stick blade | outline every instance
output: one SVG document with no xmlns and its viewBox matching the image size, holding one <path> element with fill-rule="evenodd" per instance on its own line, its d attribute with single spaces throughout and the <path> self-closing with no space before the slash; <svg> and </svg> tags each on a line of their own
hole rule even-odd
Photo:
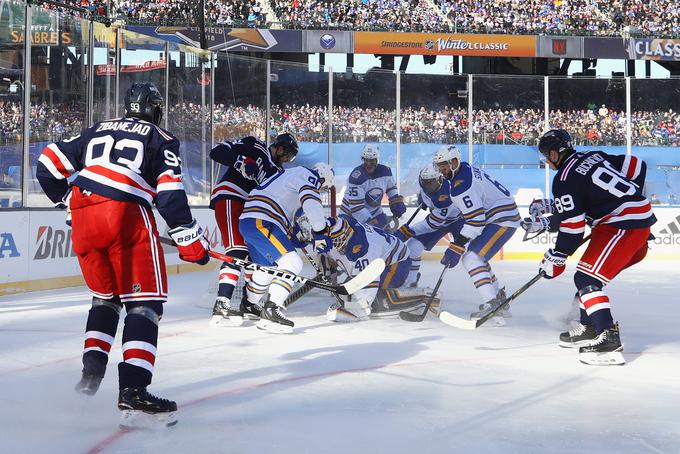
<svg viewBox="0 0 680 454">
<path fill-rule="evenodd" d="M 378 258 L 369 263 L 360 273 L 349 281 L 339 286 L 339 290 L 338 293 L 348 295 L 350 295 L 364 288 L 380 277 L 385 268 L 385 260 Z"/>
<path fill-rule="evenodd" d="M 402 320 L 412 322 L 419 322 L 423 321 L 427 313 L 427 309 L 424 313 L 416 313 L 403 311 L 399 312 L 399 316 Z"/>
<path fill-rule="evenodd" d="M 468 330 L 475 330 L 478 326 L 477 320 L 470 320 L 464 319 L 446 311 L 442 311 L 439 315 L 439 319 L 444 323 L 448 325 L 461 329 Z"/>
</svg>

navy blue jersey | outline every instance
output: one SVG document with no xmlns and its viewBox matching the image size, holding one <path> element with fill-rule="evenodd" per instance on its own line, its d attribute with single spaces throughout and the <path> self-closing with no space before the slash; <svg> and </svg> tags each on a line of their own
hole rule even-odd
<svg viewBox="0 0 680 454">
<path fill-rule="evenodd" d="M 179 141 L 168 132 L 152 123 L 136 118 L 121 118 L 96 123 L 76 137 L 48 145 L 40 156 L 37 171 L 37 178 L 48 197 L 55 203 L 61 202 L 68 190 L 67 179 L 78 173 L 70 184 L 114 200 L 135 202 L 151 208 L 154 203 L 169 226 L 173 227 L 191 222 L 192 218 L 182 182 L 181 163 L 179 156 Z"/>
<path fill-rule="evenodd" d="M 576 152 L 564 159 L 555 175 L 552 188 L 557 213 L 552 216 L 551 225 L 560 227 L 555 249 L 569 255 L 574 253 L 580 244 L 584 234 L 587 220 L 592 227 L 602 224 L 608 224 L 621 229 L 631 229 L 649 227 L 656 222 L 650 202 L 642 193 L 646 171 L 645 163 L 632 156 L 613 156 L 600 151 Z"/>
<path fill-rule="evenodd" d="M 248 198 L 248 194 L 260 183 L 281 170 L 273 161 L 270 152 L 265 143 L 251 136 L 247 136 L 237 141 L 225 141 L 215 146 L 210 153 L 211 159 L 225 166 L 226 170 L 212 192 L 210 207 L 214 208 L 215 201 L 222 199 L 236 199 L 244 201 Z M 259 170 L 256 180 L 247 178 L 238 170 L 246 158 L 250 158 L 257 163 Z"/>
</svg>

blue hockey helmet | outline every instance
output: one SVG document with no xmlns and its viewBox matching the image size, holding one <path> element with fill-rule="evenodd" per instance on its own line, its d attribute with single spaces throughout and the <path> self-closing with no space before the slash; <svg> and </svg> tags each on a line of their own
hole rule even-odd
<svg viewBox="0 0 680 454">
<path fill-rule="evenodd" d="M 134 83 L 126 92 L 124 101 L 125 107 L 125 117 L 134 117 L 149 121 L 157 125 L 160 124 L 163 114 L 163 97 L 155 85 L 149 82 L 144 82 L 140 83 Z"/>
</svg>

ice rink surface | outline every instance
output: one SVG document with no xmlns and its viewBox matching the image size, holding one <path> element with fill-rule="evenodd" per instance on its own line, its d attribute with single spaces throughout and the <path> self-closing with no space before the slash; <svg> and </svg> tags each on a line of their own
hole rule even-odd
<svg viewBox="0 0 680 454">
<path fill-rule="evenodd" d="M 169 299 L 162 322 L 152 393 L 177 401 L 179 425 L 168 429 L 125 432 L 118 430 L 116 363 L 120 360 L 120 326 L 104 383 L 95 397 L 77 395 L 72 389 L 80 375 L 83 332 L 91 297 L 84 287 L 0 298 L 0 452 L 5 453 L 431 453 L 477 452 L 488 453 L 680 453 L 680 302 L 677 263 L 647 261 L 623 273 L 606 289 L 612 300 L 614 319 L 619 321 L 628 364 L 620 367 L 596 367 L 579 364 L 576 350 L 559 348 L 556 341 L 573 298 L 573 262 L 557 281 L 541 281 L 512 303 L 513 316 L 507 327 L 483 327 L 476 331 L 462 331 L 445 325 L 431 315 L 421 324 L 386 318 L 343 326 L 325 321 L 325 310 L 332 300 L 323 296 L 299 301 L 288 310 L 296 325 L 294 335 L 273 335 L 256 329 L 252 323 L 236 328 L 211 328 L 207 324 L 214 297 L 206 292 L 215 271 L 171 276 Z M 467 316 L 480 302 L 462 267 L 449 272 L 443 290 L 446 310 Z M 492 266 L 510 293 L 530 279 L 537 270 L 536 262 L 493 262 Z M 434 262 L 425 262 L 422 283 L 433 286 L 441 266 Z"/>
</svg>

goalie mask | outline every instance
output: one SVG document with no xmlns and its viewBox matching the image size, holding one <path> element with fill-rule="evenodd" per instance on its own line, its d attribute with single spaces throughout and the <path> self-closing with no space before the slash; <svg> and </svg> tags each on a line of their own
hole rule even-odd
<svg viewBox="0 0 680 454">
<path fill-rule="evenodd" d="M 348 221 L 343 218 L 338 218 L 334 224 L 330 228 L 330 233 L 329 235 L 333 242 L 333 246 L 339 253 L 344 254 L 349 240 L 354 232 Z"/>
<path fill-rule="evenodd" d="M 430 194 L 439 191 L 442 185 L 443 180 L 443 176 L 436 167 L 432 165 L 428 165 L 421 170 L 419 176 L 419 183 L 421 187 L 425 193 Z"/>
</svg>

